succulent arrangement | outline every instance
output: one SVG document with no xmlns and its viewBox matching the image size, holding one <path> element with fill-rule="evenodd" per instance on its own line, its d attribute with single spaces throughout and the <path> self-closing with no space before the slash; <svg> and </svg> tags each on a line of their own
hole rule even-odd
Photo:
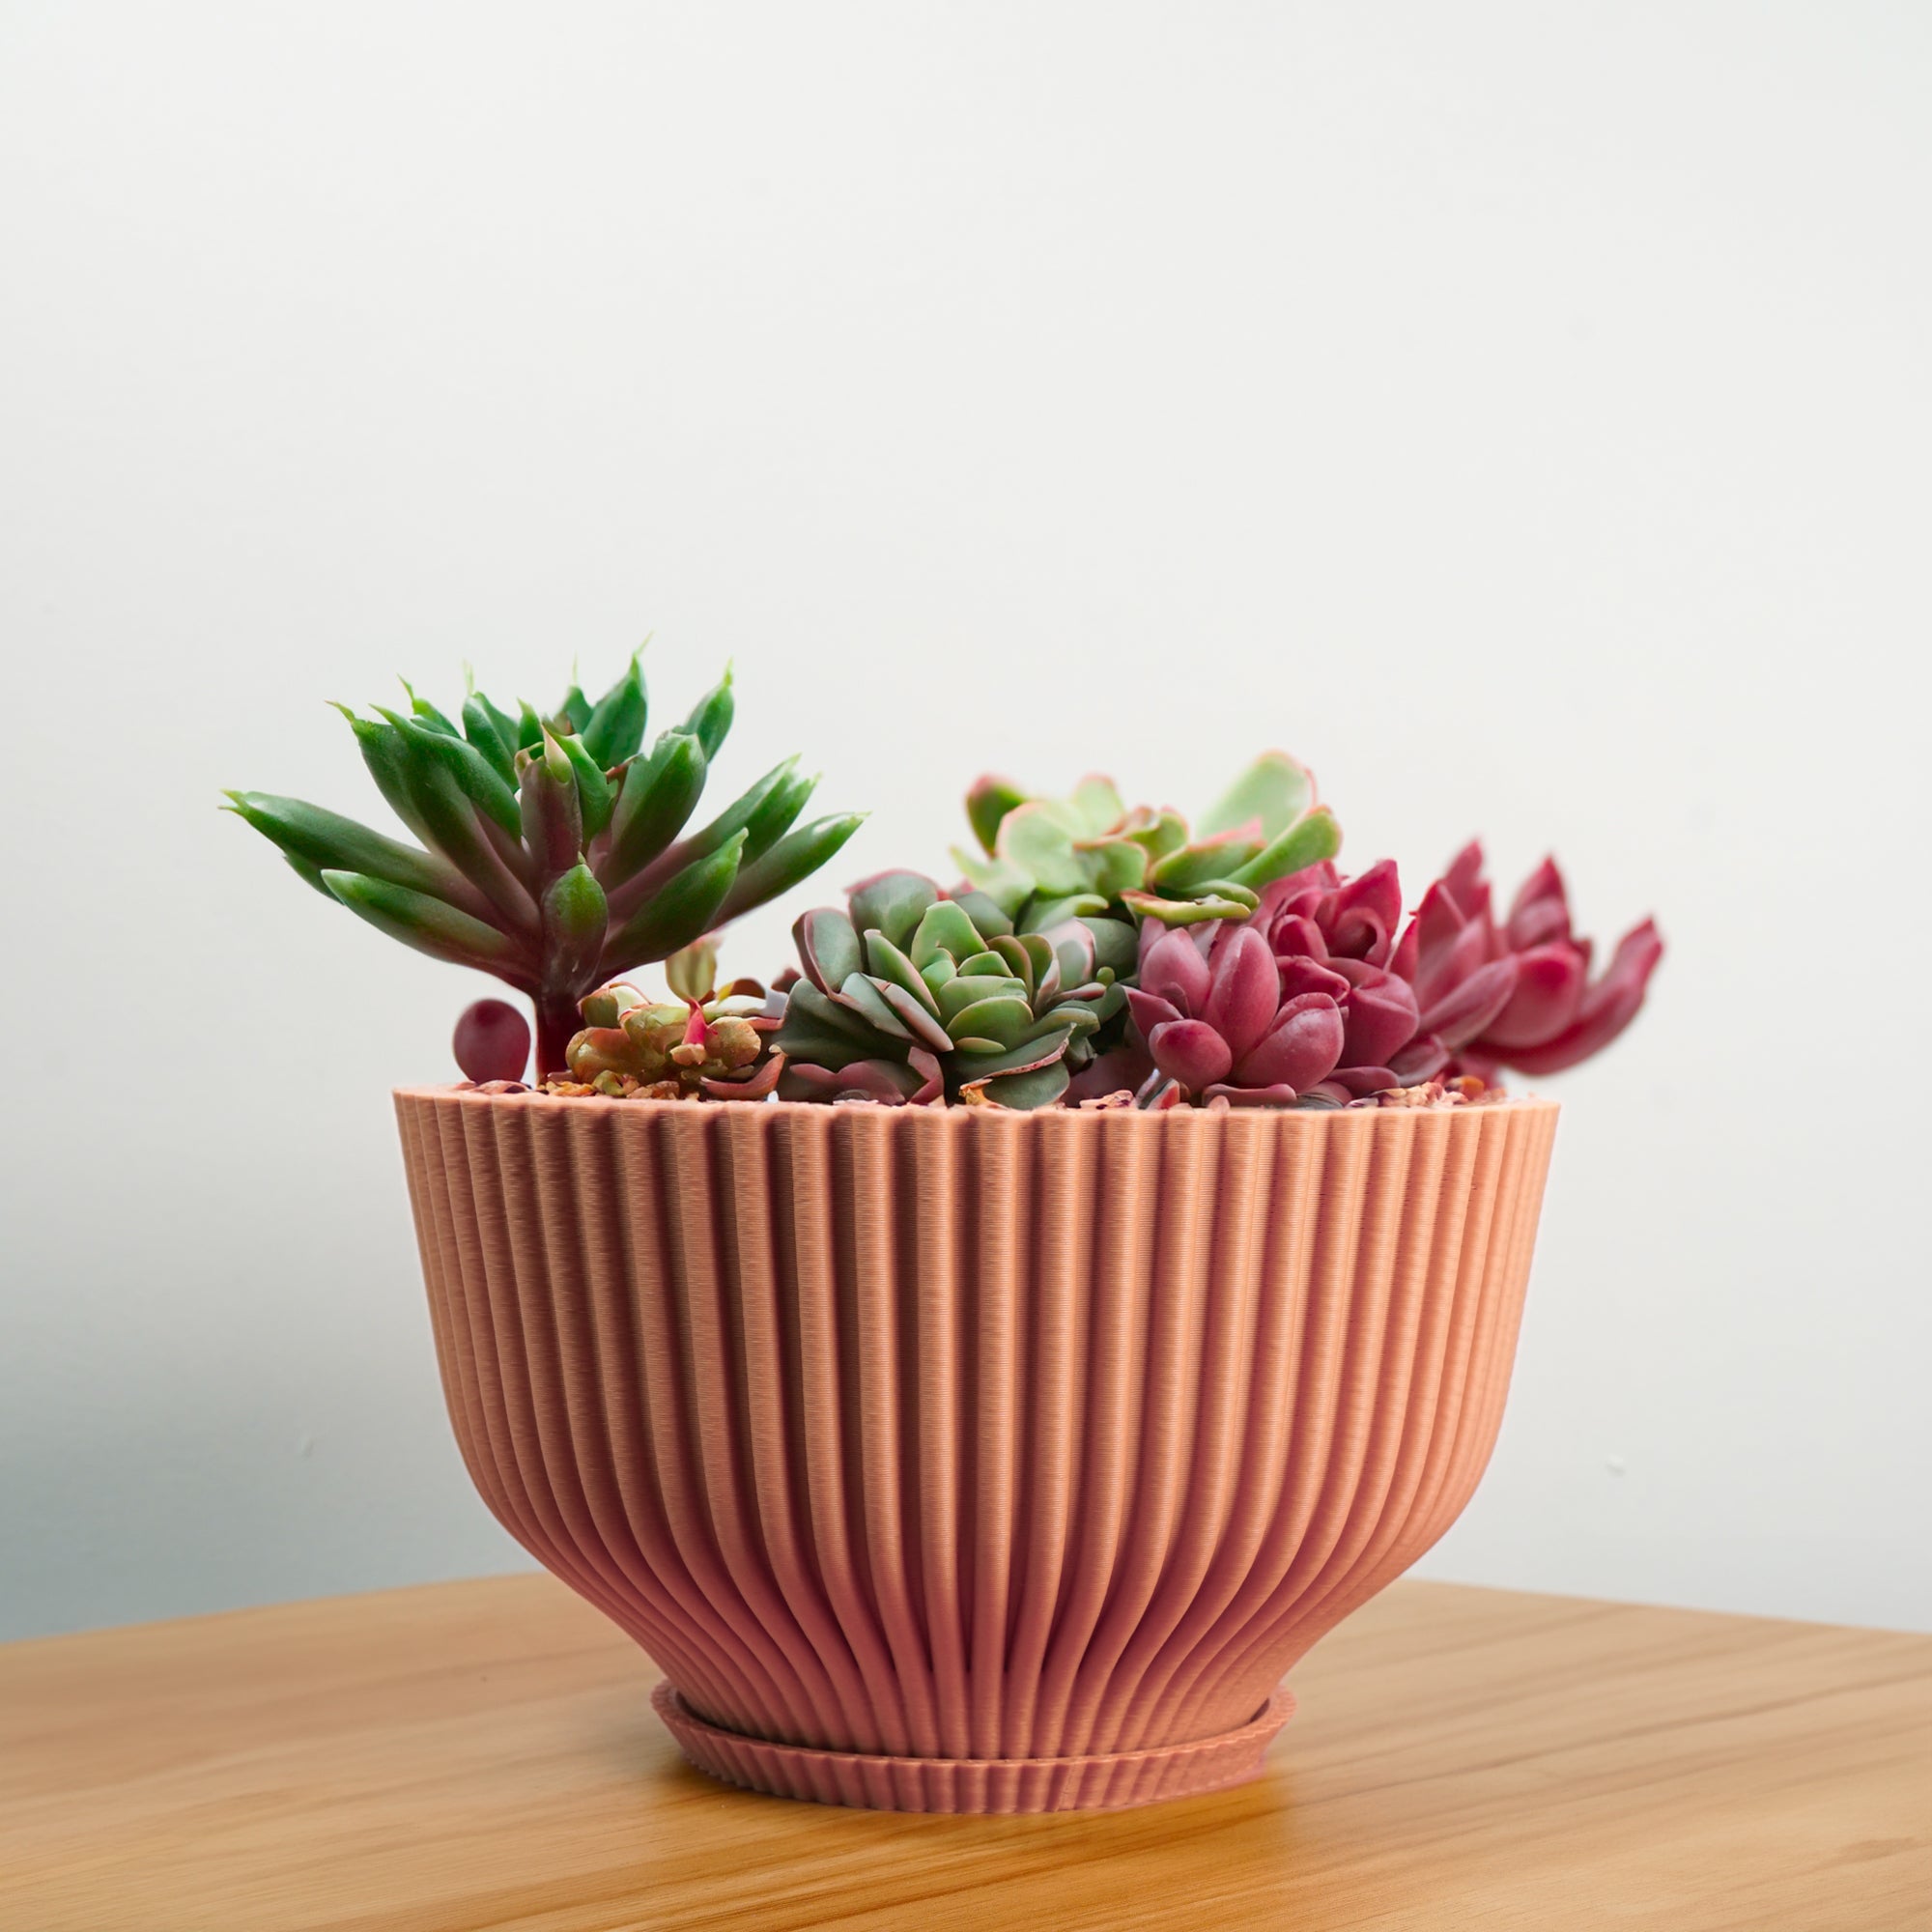
<svg viewBox="0 0 1932 1932">
<path fill-rule="evenodd" d="M 801 882 L 841 847 L 861 819 L 848 813 L 795 826 L 814 784 L 785 760 L 696 832 L 686 829 L 733 717 L 730 672 L 645 753 L 646 696 L 637 656 L 595 704 L 574 684 L 554 715 L 502 711 L 472 687 L 455 723 L 405 687 L 411 708 L 347 717 L 379 789 L 420 844 L 409 844 L 302 801 L 233 791 L 229 807 L 271 839 L 305 881 L 382 930 L 432 955 L 495 973 L 533 1003 L 539 1082 L 550 1094 L 582 1098 L 901 1104 L 1310 1107 L 1448 1103 L 1494 1097 L 1505 1070 L 1534 1077 L 1567 1068 L 1610 1043 L 1637 1013 L 1663 944 L 1648 919 L 1626 934 L 1594 980 L 1592 942 L 1575 934 L 1561 873 L 1546 859 L 1497 921 L 1479 844 L 1466 845 L 1408 915 L 1393 861 L 1350 877 L 1336 867 L 1342 832 L 1304 766 L 1278 751 L 1250 763 L 1194 827 L 1172 808 L 1127 807 L 1111 779 L 1090 776 L 1065 797 L 1038 796 L 988 776 L 965 799 L 974 846 L 952 852 L 960 877 L 949 888 L 917 869 L 884 870 L 795 922 L 796 961 L 772 983 L 717 980 L 717 929 Z M 490 999 L 466 1010 L 453 1041 L 459 1065 L 478 1085 L 521 1084 L 531 1036 L 516 1009 Z M 622 976 L 663 960 L 669 996 L 654 999 Z"/>
</svg>

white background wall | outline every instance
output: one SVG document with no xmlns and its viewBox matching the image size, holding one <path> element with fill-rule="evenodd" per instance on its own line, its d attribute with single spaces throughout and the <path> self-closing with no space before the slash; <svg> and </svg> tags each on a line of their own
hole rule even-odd
<svg viewBox="0 0 1932 1932">
<path fill-rule="evenodd" d="M 1605 1061 L 1552 1086 L 1568 1102 L 1509 1424 L 1484 1492 L 1428 1570 L 1492 1583 L 1932 1629 L 1932 1320 L 1924 1227 L 1928 528 L 1932 528 L 1932 13 L 1907 5 L 1328 6 L 217 7 L 16 4 L 0 14 L 0 648 L 5 650 L 5 1280 L 0 1350 L 0 1635 L 509 1568 L 522 1559 L 469 1493 L 441 1414 L 386 1089 L 448 1074 L 446 1029 L 475 986 L 331 913 L 215 804 L 219 784 L 374 802 L 329 697 L 386 697 L 400 669 L 447 698 L 469 658 L 486 684 L 554 702 L 573 653 L 601 680 L 647 628 L 655 689 L 678 712 L 732 655 L 743 699 L 727 778 L 804 748 L 833 802 L 878 809 L 833 882 L 890 860 L 943 866 L 962 786 L 985 765 L 1054 784 L 1110 766 L 1131 791 L 1199 806 L 1235 760 L 1280 741 L 1315 763 L 1360 862 L 1393 851 L 1420 883 L 1478 830 L 1510 882 L 1553 845 L 1601 940 L 1655 908 L 1671 943 L 1647 1015 Z M 726 964 L 769 969 L 806 895 L 743 925 Z"/>
</svg>

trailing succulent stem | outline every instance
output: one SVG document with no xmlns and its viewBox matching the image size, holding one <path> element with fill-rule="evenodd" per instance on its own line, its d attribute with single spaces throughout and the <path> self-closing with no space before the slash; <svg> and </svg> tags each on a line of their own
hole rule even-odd
<svg viewBox="0 0 1932 1932">
<path fill-rule="evenodd" d="M 594 704 L 575 684 L 549 719 L 523 702 L 514 717 L 472 687 L 455 722 L 405 685 L 409 710 L 375 707 L 371 718 L 342 707 L 377 788 L 419 844 L 411 844 L 302 801 L 255 792 L 228 792 L 231 809 L 270 838 L 305 882 L 386 934 L 433 956 L 491 973 L 530 998 L 535 1011 L 539 1077 L 563 1072 L 584 995 L 612 977 L 681 951 L 723 923 L 798 884 L 840 848 L 861 821 L 857 813 L 796 823 L 816 783 L 786 759 L 703 827 L 687 829 L 731 724 L 735 704 L 729 669 L 689 716 L 644 750 L 648 704 L 638 655 Z"/>
</svg>

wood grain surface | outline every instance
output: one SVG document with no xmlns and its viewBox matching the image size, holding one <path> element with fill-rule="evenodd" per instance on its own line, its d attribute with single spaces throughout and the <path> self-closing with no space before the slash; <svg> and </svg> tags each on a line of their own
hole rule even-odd
<svg viewBox="0 0 1932 1932">
<path fill-rule="evenodd" d="M 911 1817 L 790 1804 L 720 1787 L 684 1766 L 647 1708 L 648 1660 L 553 1579 L 531 1575 L 242 1612 L 0 1648 L 0 1925 L 8 1932 L 696 1932 L 837 1926 L 846 1932 L 1088 1932 L 1223 1927 L 1344 1928 L 1662 1928 L 1681 1932 L 1916 1932 L 1932 1927 L 1932 1638 L 1401 1582 L 1325 1639 L 1293 1675 L 1302 1707 L 1253 1785 L 1136 1812 L 1033 1818 Z"/>
</svg>

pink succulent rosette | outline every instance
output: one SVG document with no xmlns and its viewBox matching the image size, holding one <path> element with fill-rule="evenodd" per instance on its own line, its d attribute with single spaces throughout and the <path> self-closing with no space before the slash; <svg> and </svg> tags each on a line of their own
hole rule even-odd
<svg viewBox="0 0 1932 1932">
<path fill-rule="evenodd" d="M 1280 974 L 1284 1000 L 1322 992 L 1334 1000 L 1344 1018 L 1343 1048 L 1334 1069 L 1319 1086 L 1318 1097 L 1340 1102 L 1431 1079 L 1447 1065 L 1448 1047 L 1423 1014 L 1415 992 L 1404 975 L 1392 967 L 1403 912 L 1401 887 L 1396 863 L 1384 859 L 1354 879 L 1346 879 L 1325 862 L 1276 883 L 1265 891 L 1253 921 L 1265 934 Z"/>
<path fill-rule="evenodd" d="M 1347 1030 L 1338 999 L 1323 989 L 1284 998 L 1277 964 L 1263 934 L 1251 924 L 1218 921 L 1209 927 L 1143 928 L 1154 937 L 1143 947 L 1139 985 L 1126 991 L 1131 1011 L 1159 1074 L 1178 1095 L 1247 1105 L 1287 1106 L 1327 1078 L 1342 1055 Z"/>
<path fill-rule="evenodd" d="M 1393 969 L 1415 988 L 1424 1030 L 1434 1032 L 1454 1054 L 1454 1068 L 1491 1080 L 1505 1066 L 1531 1077 L 1563 1071 L 1606 1047 L 1634 1018 L 1663 947 L 1653 920 L 1646 919 L 1622 937 L 1605 973 L 1591 980 L 1593 943 L 1574 933 L 1564 882 L 1554 861 L 1547 858 L 1519 890 L 1500 927 L 1493 918 L 1481 843 L 1472 840 L 1430 888 L 1392 958 Z"/>
<path fill-rule="evenodd" d="M 1446 1065 L 1449 1049 L 1423 1030 L 1417 998 L 1407 982 L 1389 968 L 1402 917 L 1401 888 L 1395 866 L 1386 860 L 1352 881 L 1344 879 L 1325 862 L 1270 885 L 1248 922 L 1144 932 L 1139 988 L 1127 992 L 1132 1013 L 1160 1077 L 1179 1095 L 1238 1105 L 1335 1105 L 1428 1079 Z"/>
</svg>

